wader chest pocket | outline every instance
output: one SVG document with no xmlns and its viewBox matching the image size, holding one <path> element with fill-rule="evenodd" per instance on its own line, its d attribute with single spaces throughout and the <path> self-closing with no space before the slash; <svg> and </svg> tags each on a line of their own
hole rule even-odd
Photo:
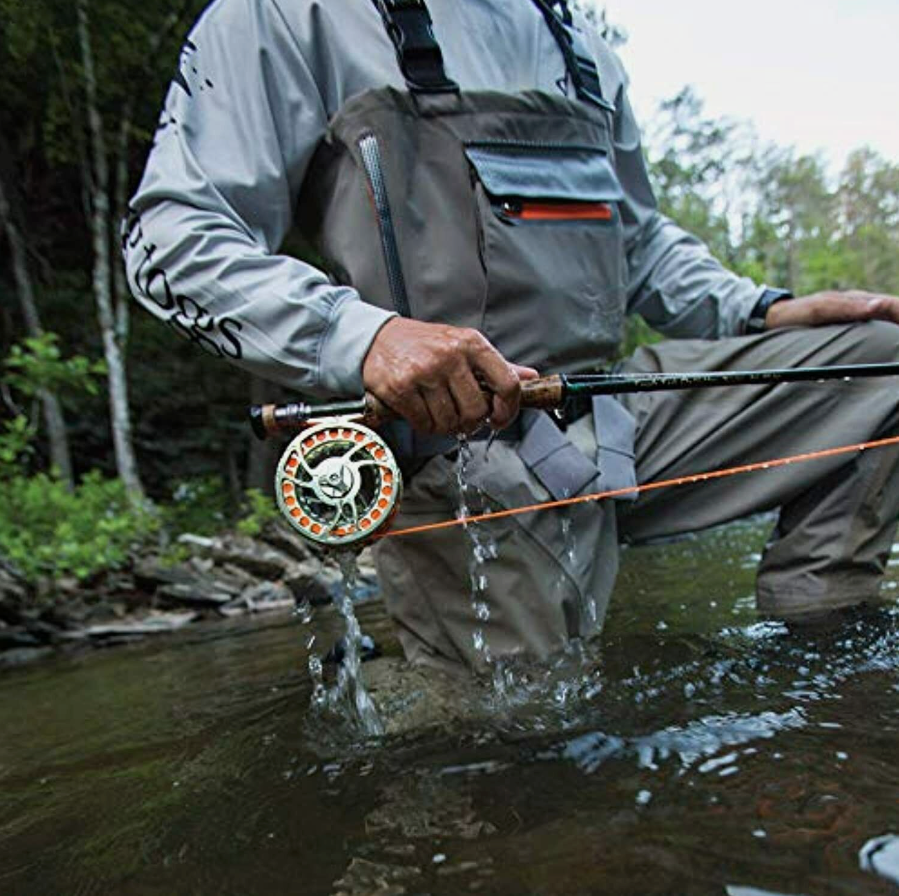
<svg viewBox="0 0 899 896">
<path fill-rule="evenodd" d="M 561 144 L 499 141 L 466 143 L 465 148 L 477 212 L 478 246 L 487 286 L 482 332 L 512 361 L 562 373 L 597 366 L 614 355 L 622 335 L 625 300 L 625 270 L 622 224 L 618 204 L 625 195 L 607 153 L 598 147 Z"/>
<path fill-rule="evenodd" d="M 508 224 L 610 224 L 616 220 L 616 202 L 623 199 L 623 191 L 605 153 L 592 148 L 521 144 L 470 144 L 466 149 L 466 155 L 497 216 Z"/>
</svg>

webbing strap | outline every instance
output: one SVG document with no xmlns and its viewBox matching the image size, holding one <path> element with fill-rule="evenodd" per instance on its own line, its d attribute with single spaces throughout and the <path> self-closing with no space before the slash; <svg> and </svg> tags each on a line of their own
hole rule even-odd
<svg viewBox="0 0 899 896">
<path fill-rule="evenodd" d="M 567 0 L 532 0 L 543 15 L 549 29 L 556 41 L 563 56 L 568 73 L 578 98 L 614 112 L 616 107 L 603 98 L 597 68 L 594 61 L 584 46 L 577 32 L 574 28 Z M 561 16 L 554 11 L 557 5 L 561 8 Z"/>
<path fill-rule="evenodd" d="M 434 35 L 432 22 L 425 0 L 373 0 L 384 22 L 388 34 L 395 47 L 400 67 L 410 91 L 420 93 L 435 93 L 458 92 L 459 86 L 446 75 L 442 53 Z M 563 56 L 567 71 L 578 98 L 614 112 L 614 106 L 603 98 L 599 76 L 595 63 L 574 27 L 567 0 L 532 0 L 542 14 Z"/>
<path fill-rule="evenodd" d="M 418 93 L 436 93 L 459 92 L 459 86 L 446 75 L 442 53 L 433 33 L 432 21 L 424 0 L 373 0 L 381 15 L 390 38 L 394 45 L 400 67 L 410 91 Z"/>
</svg>

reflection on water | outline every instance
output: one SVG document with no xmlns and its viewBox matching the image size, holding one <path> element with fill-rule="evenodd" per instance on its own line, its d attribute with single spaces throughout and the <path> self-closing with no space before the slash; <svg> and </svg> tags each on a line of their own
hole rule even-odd
<svg viewBox="0 0 899 896">
<path fill-rule="evenodd" d="M 467 894 L 729 894 L 739 896 L 895 893 L 899 877 L 899 610 L 887 610 L 824 630 L 800 632 L 756 619 L 752 608 L 753 562 L 766 534 L 760 523 L 739 525 L 670 545 L 628 550 L 610 620 L 599 644 L 575 647 L 545 668 L 509 668 L 501 705 L 492 687 L 445 682 L 403 670 L 380 602 L 357 605 L 361 627 L 385 646 L 385 658 L 365 667 L 388 736 L 361 740 L 356 728 L 308 710 L 312 683 L 306 667 L 310 629 L 297 620 L 240 621 L 180 635 L 166 642 L 58 661 L 0 678 L 0 892 L 16 894 L 347 894 Z M 318 644 L 329 644 L 344 631 L 340 614 L 328 609 L 314 621 Z M 890 591 L 896 591 L 899 568 L 891 566 Z"/>
</svg>

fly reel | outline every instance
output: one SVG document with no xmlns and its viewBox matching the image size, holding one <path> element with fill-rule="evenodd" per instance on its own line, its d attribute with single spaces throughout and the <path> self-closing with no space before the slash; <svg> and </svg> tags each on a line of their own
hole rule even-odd
<svg viewBox="0 0 899 896">
<path fill-rule="evenodd" d="M 288 445 L 278 465 L 275 483 L 278 506 L 291 526 L 304 538 L 329 548 L 346 548 L 367 541 L 388 528 L 399 504 L 402 490 L 402 477 L 392 452 L 378 434 L 363 424 L 337 417 L 323 420 L 303 431 Z"/>
</svg>

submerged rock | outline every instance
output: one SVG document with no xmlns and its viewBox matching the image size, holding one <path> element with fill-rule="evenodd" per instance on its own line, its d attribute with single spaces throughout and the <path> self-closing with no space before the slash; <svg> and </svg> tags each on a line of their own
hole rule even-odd
<svg viewBox="0 0 899 896">
<path fill-rule="evenodd" d="M 469 677 L 455 677 L 434 669 L 410 665 L 404 660 L 394 656 L 385 656 L 364 664 L 363 673 L 366 687 L 374 703 L 387 735 L 417 733 L 427 728 L 442 727 L 462 721 L 469 722 L 480 717 L 490 717 L 489 705 L 483 699 L 477 682 Z"/>
</svg>

